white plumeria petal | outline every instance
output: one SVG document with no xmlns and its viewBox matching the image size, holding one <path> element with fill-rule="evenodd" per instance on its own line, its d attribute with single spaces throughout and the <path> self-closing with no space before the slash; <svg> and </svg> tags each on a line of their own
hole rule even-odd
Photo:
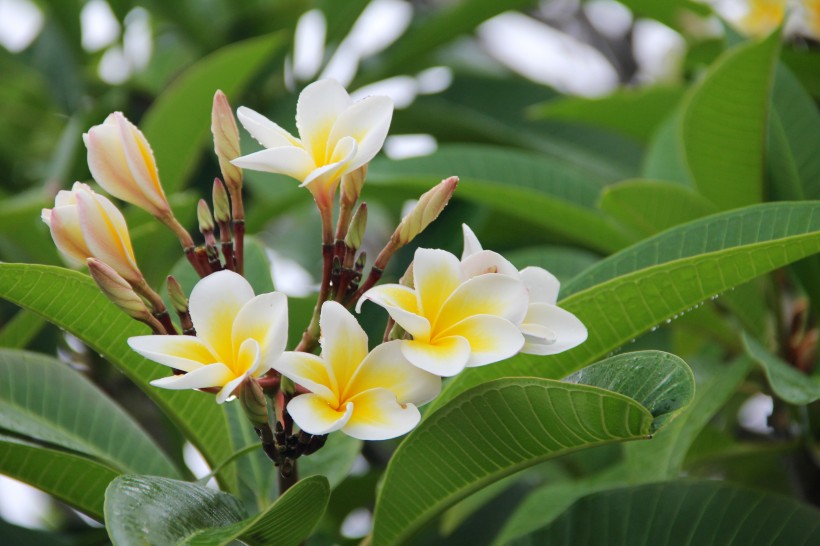
<svg viewBox="0 0 820 546">
<path fill-rule="evenodd" d="M 368 340 L 366 334 L 353 315 L 340 304 L 329 300 L 322 305 L 320 318 L 321 344 L 322 348 L 321 357 L 331 368 L 341 393 L 345 391 L 347 385 L 356 372 L 368 353 Z"/>
<path fill-rule="evenodd" d="M 112 267 L 117 273 L 130 282 L 140 282 L 142 276 L 137 266 L 125 220 L 122 214 L 106 197 L 87 191 L 76 191 L 78 215 L 83 238 L 92 256 Z"/>
<path fill-rule="evenodd" d="M 237 116 L 242 125 L 259 144 L 266 148 L 275 148 L 289 146 L 301 147 L 301 142 L 280 126 L 266 117 L 251 109 L 240 105 L 237 111 Z"/>
<path fill-rule="evenodd" d="M 349 393 L 362 392 L 378 388 L 384 388 L 392 392 L 400 403 L 410 403 L 420 406 L 432 400 L 439 394 L 441 387 L 441 379 L 436 375 L 424 371 L 412 365 L 403 355 L 401 349 L 402 341 L 397 340 L 381 344 L 376 347 L 367 356 L 348 385 L 344 397 Z"/>
<path fill-rule="evenodd" d="M 192 371 L 184 374 L 166 377 L 151 381 L 150 384 L 154 386 L 168 389 L 177 390 L 206 388 L 220 386 L 231 380 L 233 377 L 231 370 L 221 363 L 215 363 Z"/>
<path fill-rule="evenodd" d="M 551 343 L 529 336 L 522 352 L 530 354 L 543 355 L 557 354 L 576 347 L 587 339 L 587 329 L 575 315 L 557 306 L 546 303 L 535 303 L 530 305 L 523 323 L 540 325 L 549 329 L 554 333 L 555 341 Z"/>
<path fill-rule="evenodd" d="M 325 399 L 338 402 L 338 388 L 335 378 L 323 359 L 316 355 L 300 352 L 284 352 L 274 363 L 273 368 L 284 376 L 308 390 L 321 396 Z"/>
<path fill-rule="evenodd" d="M 418 300 L 419 314 L 427 318 L 431 323 L 435 323 L 441 309 L 447 300 L 462 282 L 463 278 L 459 261 L 453 254 L 439 249 L 428 249 L 420 248 L 415 251 L 413 264 L 414 284 Z"/>
<path fill-rule="evenodd" d="M 524 336 L 516 325 L 505 319 L 496 316 L 484 315 L 477 315 L 468 318 L 441 333 L 442 336 L 460 336 L 469 342 L 471 351 L 469 360 L 466 365 L 470 367 L 481 366 L 506 359 L 518 353 L 525 343 Z"/>
<path fill-rule="evenodd" d="M 43 210 L 43 218 L 49 226 L 52 238 L 57 248 L 66 261 L 74 267 L 83 267 L 86 259 L 91 256 L 91 252 L 88 248 L 82 234 L 78 210 L 76 205 L 72 205 Z"/>
<path fill-rule="evenodd" d="M 146 358 L 160 364 L 187 372 L 191 372 L 204 366 L 218 362 L 216 358 L 202 341 L 193 336 L 151 335 L 130 337 L 127 341 L 128 345 L 135 351 Z"/>
<path fill-rule="evenodd" d="M 498 274 L 486 274 L 469 279 L 458 287 L 443 306 L 436 323 L 433 328 L 435 332 L 440 332 L 474 315 L 496 315 L 517 324 L 526 316 L 528 302 L 528 294 L 524 284 L 512 277 Z"/>
<path fill-rule="evenodd" d="M 301 181 L 317 168 L 312 159 L 304 149 L 293 146 L 286 146 L 267 149 L 236 158 L 230 162 L 240 168 L 286 175 Z"/>
<path fill-rule="evenodd" d="M 532 266 L 524 268 L 520 272 L 520 277 L 529 291 L 530 303 L 546 303 L 554 305 L 557 301 L 558 295 L 560 288 L 560 283 L 556 277 L 545 269 L 539 267 Z"/>
<path fill-rule="evenodd" d="M 253 290 L 249 283 L 240 275 L 227 269 L 209 275 L 198 282 L 190 294 L 189 308 L 192 321 L 198 337 L 224 362 L 232 362 L 235 355 L 232 340 L 232 325 L 243 306 L 254 298 Z"/>
<path fill-rule="evenodd" d="M 353 103 L 347 92 L 336 80 L 326 79 L 309 84 L 301 93 L 297 103 L 296 122 L 302 143 L 317 165 L 323 165 L 327 163 L 327 158 L 336 142 L 329 142 L 330 133 L 337 118 Z"/>
<path fill-rule="evenodd" d="M 350 171 L 349 166 L 357 151 L 357 142 L 351 137 L 345 137 L 337 143 L 331 158 L 331 162 L 314 170 L 305 177 L 301 186 L 308 187 L 314 195 L 327 200 L 332 199 L 333 194 L 341 176 Z"/>
<path fill-rule="evenodd" d="M 362 392 L 353 397 L 349 403 L 353 408 L 352 415 L 342 429 L 347 435 L 362 440 L 384 440 L 400 436 L 408 432 L 419 423 L 421 415 L 415 405 L 409 403 L 405 404 L 399 404 L 394 393 L 384 388 L 377 388 Z"/>
<path fill-rule="evenodd" d="M 519 278 L 519 273 L 516 267 L 504 257 L 494 251 L 482 250 L 462 259 L 461 264 L 465 277 L 470 278 L 483 274 L 490 273 L 497 273 L 510 276 L 514 278 Z"/>
<path fill-rule="evenodd" d="M 236 377 L 247 377 L 253 375 L 260 367 L 261 361 L 260 357 L 261 351 L 259 343 L 254 339 L 244 339 L 240 346 L 234 361 L 233 372 Z"/>
<path fill-rule="evenodd" d="M 231 380 L 224 384 L 224 385 L 216 395 L 216 402 L 220 404 L 224 403 L 233 393 L 247 378 L 247 376 L 243 375 Z"/>
<path fill-rule="evenodd" d="M 413 365 L 432 374 L 444 377 L 454 376 L 461 372 L 468 363 L 470 356 L 470 344 L 466 339 L 456 336 L 452 336 L 437 340 L 435 344 L 416 340 L 407 340 L 401 341 L 401 352 Z"/>
<path fill-rule="evenodd" d="M 288 328 L 288 307 L 287 298 L 283 293 L 274 292 L 256 296 L 246 303 L 240 310 L 233 323 L 232 330 L 232 342 L 234 347 L 240 346 L 245 340 L 252 339 L 256 340 L 260 348 L 259 370 L 253 372 L 257 375 L 266 371 L 270 368 L 274 361 L 284 350 L 287 342 Z"/>
<path fill-rule="evenodd" d="M 364 294 L 357 304 L 356 311 L 360 312 L 361 307 L 365 300 L 369 300 L 384 308 L 401 327 L 415 338 L 429 339 L 431 326 L 429 321 L 418 314 L 417 296 L 414 289 L 396 284 L 388 284 L 374 287 Z"/>
<path fill-rule="evenodd" d="M 352 403 L 347 403 L 341 412 L 330 406 L 324 398 L 317 394 L 304 394 L 295 397 L 288 403 L 287 410 L 297 425 L 305 432 L 316 435 L 325 435 L 340 429 L 346 425 L 350 419 L 354 409 Z"/>
<path fill-rule="evenodd" d="M 464 240 L 464 244 L 462 256 L 462 260 L 463 260 L 472 255 L 483 250 L 483 248 L 476 235 L 467 224 L 462 224 L 462 228 Z"/>
<path fill-rule="evenodd" d="M 358 143 L 358 153 L 348 168 L 352 171 L 369 162 L 379 151 L 383 145 L 389 129 L 393 112 L 393 101 L 387 96 L 370 96 L 356 102 L 339 115 L 330 133 L 329 142 L 336 142 L 347 136 L 352 136 Z"/>
</svg>

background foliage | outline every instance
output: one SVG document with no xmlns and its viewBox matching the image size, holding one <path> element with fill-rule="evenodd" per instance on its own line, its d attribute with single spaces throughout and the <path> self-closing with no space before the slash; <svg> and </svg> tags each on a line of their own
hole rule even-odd
<svg viewBox="0 0 820 546">
<path fill-rule="evenodd" d="M 606 28 L 590 3 L 474 0 L 443 2 L 292 0 L 272 1 L 36 0 L 43 27 L 30 44 L 15 52 L 0 47 L 0 169 L 0 414 L 0 472 L 48 492 L 54 500 L 44 524 L 34 531 L 0 519 L 0 534 L 14 543 L 129 544 L 149 520 L 153 542 L 281 544 L 354 544 L 372 530 L 373 544 L 456 544 L 806 544 L 820 541 L 820 404 L 817 347 L 820 300 L 820 85 L 816 41 L 778 29 L 767 37 L 746 38 L 716 18 L 710 5 L 689 0 L 621 1 L 631 15 L 618 33 Z M 292 129 L 297 92 L 330 65 L 352 92 L 372 83 L 400 98 L 391 135 L 424 135 L 425 155 L 406 158 L 399 139 L 371 164 L 364 194 L 371 211 L 366 249 L 379 250 L 406 202 L 450 174 L 462 178 L 454 201 L 418 243 L 461 253 L 461 221 L 470 224 L 486 247 L 501 251 L 518 266 L 542 265 L 562 280 L 561 305 L 580 317 L 591 332 L 586 344 L 554 357 L 521 356 L 466 373 L 448 383 L 417 429 L 403 440 L 365 444 L 334 434 L 324 449 L 299 463 L 304 480 L 277 501 L 271 464 L 258 451 L 230 457 L 257 441 L 236 406 L 217 407 L 208 394 L 151 389 L 147 383 L 165 372 L 127 349 L 124 339 L 145 329 L 115 310 L 85 274 L 64 270 L 38 213 L 75 180 L 89 180 L 81 134 L 116 109 L 138 123 L 153 146 L 163 182 L 179 218 L 193 229 L 195 203 L 219 171 L 209 141 L 210 101 L 216 89 Z M 290 180 L 247 172 L 248 275 L 257 292 L 271 290 L 288 263 L 319 271 L 319 225 L 308 195 Z M 512 70 L 492 41 L 501 21 L 522 17 L 542 30 L 559 29 L 608 65 L 609 89 L 578 89 L 582 64 L 546 85 Z M 177 241 L 139 210 L 125 208 L 139 263 L 154 286 L 180 267 Z M 643 60 L 641 33 L 648 25 L 677 32 L 678 45 L 653 72 Z M 101 47 L 90 45 L 81 21 L 89 9 L 106 8 L 122 31 Z M 197 482 L 182 453 L 186 442 L 195 447 L 214 472 L 222 493 Z M 291 297 L 291 346 L 309 318 L 312 301 Z M 362 36 L 375 33 L 388 8 L 405 18 L 393 35 L 365 43 Z M 303 37 L 321 35 L 324 21 L 324 40 L 312 68 L 305 68 Z M 142 24 L 152 45 L 149 57 L 133 53 L 134 32 Z M 536 46 L 523 46 L 517 55 L 545 65 L 556 61 Z M 386 276 L 396 279 L 410 261 L 412 249 L 403 250 Z M 365 315 L 365 328 L 380 336 L 383 316 Z M 357 59 L 346 71 L 333 64 L 342 53 Z M 77 513 L 109 526 L 107 533 Z M 243 134 L 244 151 L 256 145 Z"/>
</svg>

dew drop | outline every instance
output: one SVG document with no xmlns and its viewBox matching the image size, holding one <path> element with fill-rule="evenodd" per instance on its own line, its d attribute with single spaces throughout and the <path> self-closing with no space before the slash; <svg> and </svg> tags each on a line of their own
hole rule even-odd
<svg viewBox="0 0 820 546">
<path fill-rule="evenodd" d="M 665 322 L 666 324 L 670 324 L 672 321 L 672 319 L 670 318 L 666 319 Z"/>
</svg>

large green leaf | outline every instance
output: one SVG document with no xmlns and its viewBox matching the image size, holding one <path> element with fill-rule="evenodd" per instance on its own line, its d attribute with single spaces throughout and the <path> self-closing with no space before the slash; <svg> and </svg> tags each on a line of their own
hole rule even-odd
<svg viewBox="0 0 820 546">
<path fill-rule="evenodd" d="M 475 385 L 498 377 L 530 375 L 551 378 L 563 377 L 616 349 L 643 333 L 692 309 L 701 302 L 768 272 L 820 251 L 820 208 L 816 202 L 802 203 L 770 203 L 718 214 L 676 227 L 634 245 L 598 263 L 565 285 L 562 290 L 565 297 L 559 304 L 578 316 L 588 328 L 589 337 L 582 345 L 570 351 L 549 357 L 520 355 L 500 364 L 466 370 L 450 383 L 432 405 L 438 407 L 457 394 Z"/>
<path fill-rule="evenodd" d="M 692 186 L 691 175 L 688 171 L 684 155 L 681 132 L 681 119 L 680 108 L 679 108 L 659 125 L 650 141 L 643 159 L 641 174 L 642 178 L 670 181 L 686 186 Z"/>
<path fill-rule="evenodd" d="M 377 544 L 396 544 L 404 542 L 423 525 L 443 510 L 478 489 L 517 471 L 547 459 L 579 449 L 608 443 L 650 437 L 654 421 L 661 422 L 687 404 L 692 395 L 693 379 L 686 365 L 678 357 L 658 352 L 645 352 L 617 356 L 594 366 L 573 379 L 595 385 L 574 384 L 531 378 L 507 378 L 481 385 L 463 394 L 427 419 L 405 439 L 389 463 L 376 506 L 373 540 Z M 608 391 L 596 385 L 597 381 L 617 388 L 619 392 Z M 626 395 L 633 394 L 649 403 L 649 408 Z M 647 378 L 646 368 L 653 363 L 655 371 Z"/>
<path fill-rule="evenodd" d="M 134 420 L 92 383 L 64 363 L 37 353 L 0 349 L 0 428 L 39 441 L 57 445 L 91 456 L 124 473 L 137 472 L 168 476 L 178 476 L 178 472 L 162 451 Z"/>
<path fill-rule="evenodd" d="M 229 45 L 204 58 L 186 70 L 157 100 L 146 113 L 141 125 L 146 137 L 152 146 L 166 193 L 172 193 L 182 188 L 196 165 L 210 133 L 210 118 L 213 96 L 217 89 L 222 89 L 230 99 L 236 100 L 253 78 L 285 44 L 285 35 L 281 32 Z"/>
<path fill-rule="evenodd" d="M 298 545 L 308 536 L 323 514 L 329 498 L 329 486 L 323 477 L 312 477 L 300 481 L 261 513 L 245 520 L 240 501 L 230 495 L 191 483 L 149 476 L 128 475 L 119 477 L 111 483 L 105 495 L 105 512 L 106 526 L 112 541 L 119 546 L 150 544 L 193 544 L 201 546 L 228 545 L 238 540 L 251 545 Z"/>
<path fill-rule="evenodd" d="M 581 172 L 549 159 L 514 150 L 481 146 L 448 146 L 429 156 L 398 161 L 374 162 L 368 173 L 368 189 L 372 190 L 379 186 L 386 186 L 393 191 L 397 187 L 411 188 L 420 193 L 430 187 L 440 179 L 454 174 L 459 176 L 460 184 L 456 194 L 458 198 L 480 203 L 517 216 L 547 230 L 595 249 L 613 251 L 626 245 L 631 239 L 616 225 L 594 208 L 600 188 L 586 179 Z"/>
<path fill-rule="evenodd" d="M 658 232 L 695 219 L 717 212 L 717 208 L 705 198 L 687 187 L 675 183 L 647 180 L 630 180 L 608 186 L 603 190 L 599 204 L 600 208 L 625 225 L 644 235 L 653 235 Z"/>
<path fill-rule="evenodd" d="M 624 446 L 626 458 L 626 470 L 621 473 L 627 475 L 634 483 L 660 479 L 678 478 L 683 466 L 684 459 L 696 437 L 736 391 L 751 369 L 752 361 L 747 358 L 740 358 L 727 365 L 710 362 L 711 373 L 708 378 L 697 384 L 696 396 L 686 412 L 654 437 L 652 442 L 628 444 Z"/>
<path fill-rule="evenodd" d="M 700 192 L 721 208 L 726 209 L 760 202 L 763 194 L 763 155 L 771 85 L 780 44 L 780 33 L 776 32 L 766 40 L 741 45 L 729 51 L 713 64 L 701 82 L 693 88 L 684 107 L 682 121 L 684 154 L 694 181 Z"/>
<path fill-rule="evenodd" d="M 820 542 L 820 511 L 788 498 L 743 488 L 724 482 L 693 480 L 631 487 L 594 494 L 577 502 L 550 526 L 528 536 L 521 544 L 531 544 L 607 546 L 647 546 L 652 545 L 685 546 L 716 544 L 723 546 L 806 545 Z"/>
<path fill-rule="evenodd" d="M 103 502 L 106 486 L 120 474 L 108 466 L 79 455 L 47 448 L 0 434 L 0 473 L 37 487 L 92 517 L 101 521 L 103 517 Z"/>
<path fill-rule="evenodd" d="M 661 121 L 668 116 L 683 96 L 683 90 L 676 87 L 649 87 L 638 90 L 628 89 L 618 91 L 605 97 L 598 98 L 564 97 L 531 107 L 530 114 L 537 118 L 579 122 L 612 129 L 640 141 L 647 141 Z"/>
<path fill-rule="evenodd" d="M 9 320 L 0 329 L 0 347 L 15 348 L 25 348 L 28 344 L 42 329 L 46 322 L 41 316 L 24 309 L 22 309 Z"/>
<path fill-rule="evenodd" d="M 57 267 L 22 264 L 0 264 L 0 296 L 20 306 L 40 314 L 50 322 L 72 333 L 104 357 L 138 385 L 169 417 L 199 450 L 211 465 L 217 465 L 232 454 L 225 414 L 210 395 L 191 391 L 172 391 L 151 387 L 147 382 L 168 374 L 166 369 L 143 358 L 129 348 L 126 341 L 129 336 L 149 334 L 148 328 L 132 320 L 109 302 L 87 275 Z M 235 477 L 230 467 L 219 476 L 231 486 L 235 486 Z"/>
<path fill-rule="evenodd" d="M 799 405 L 805 405 L 820 399 L 820 375 L 807 375 L 782 360 L 773 354 L 752 337 L 744 334 L 743 341 L 746 352 L 763 370 L 772 389 L 777 396 L 789 403 Z"/>
</svg>

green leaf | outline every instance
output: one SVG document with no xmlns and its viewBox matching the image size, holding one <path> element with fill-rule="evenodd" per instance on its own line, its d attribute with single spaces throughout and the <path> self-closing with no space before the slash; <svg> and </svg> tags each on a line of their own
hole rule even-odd
<svg viewBox="0 0 820 546">
<path fill-rule="evenodd" d="M 717 208 L 701 195 L 682 185 L 668 182 L 645 180 L 630 180 L 608 186 L 603 190 L 599 205 L 601 209 L 627 226 L 644 235 L 650 235 L 689 221 L 717 212 Z"/>
<path fill-rule="evenodd" d="M 675 478 L 680 474 L 686 454 L 697 436 L 736 391 L 751 369 L 752 361 L 747 358 L 740 358 L 727 365 L 710 362 L 711 376 L 697 386 L 695 398 L 684 414 L 678 417 L 674 422 L 654 436 L 652 442 L 626 444 L 624 447 L 626 459 L 626 471 L 621 473 L 627 475 L 634 481 L 646 481 Z"/>
<path fill-rule="evenodd" d="M 776 395 L 783 400 L 791 404 L 800 405 L 805 405 L 820 399 L 820 376 L 805 374 L 782 360 L 773 354 L 751 336 L 744 334 L 743 339 L 744 347 L 747 353 L 763 370 L 769 384 Z"/>
<path fill-rule="evenodd" d="M 64 363 L 37 353 L 0 349 L 0 428 L 40 441 L 61 446 L 91 456 L 124 473 L 137 472 L 178 477 L 178 472 L 162 451 L 134 420 L 92 383 Z"/>
<path fill-rule="evenodd" d="M 599 363 L 587 367 L 564 379 L 564 382 L 594 386 L 622 394 L 636 401 L 649 411 L 654 418 L 650 430 L 653 434 L 672 420 L 690 403 L 694 394 L 694 377 L 688 366 L 679 358 L 671 354 L 654 351 L 645 351 L 618 355 Z"/>
<path fill-rule="evenodd" d="M 688 546 L 704 544 L 719 544 L 723 546 L 746 546 L 814 544 L 820 541 L 820 511 L 785 497 L 743 488 L 724 482 L 687 480 L 678 482 L 645 485 L 597 493 L 577 502 L 550 526 L 528 536 L 525 544 L 627 546 L 663 544 L 669 546 Z"/>
<path fill-rule="evenodd" d="M 20 309 L 0 330 L 0 347 L 15 348 L 25 348 L 28 344 L 42 329 L 46 322 L 41 316 L 24 309 Z"/>
<path fill-rule="evenodd" d="M 553 233 L 595 249 L 611 251 L 625 246 L 631 240 L 614 224 L 593 207 L 601 187 L 591 183 L 578 171 L 554 161 L 519 151 L 482 146 L 448 146 L 429 156 L 398 161 L 374 162 L 368 172 L 368 191 L 378 186 L 387 187 L 393 192 L 395 187 L 411 188 L 420 193 L 428 189 L 444 177 L 456 174 L 461 178 L 455 197 L 489 206 L 515 215 Z"/>
<path fill-rule="evenodd" d="M 450 383 L 431 406 L 437 408 L 457 394 L 475 385 L 498 377 L 513 376 L 562 377 L 609 353 L 645 332 L 692 309 L 701 302 L 768 272 L 820 251 L 820 208 L 816 202 L 802 203 L 770 203 L 722 213 L 673 228 L 630 247 L 601 261 L 563 286 L 561 306 L 579 317 L 588 329 L 589 337 L 582 345 L 570 351 L 549 357 L 521 355 L 499 364 L 466 370 Z"/>
<path fill-rule="evenodd" d="M 681 115 L 679 109 L 661 123 L 649 143 L 643 162 L 641 172 L 642 178 L 664 180 L 677 183 L 686 186 L 692 186 L 691 176 L 688 170 L 684 155 L 681 132 Z"/>
<path fill-rule="evenodd" d="M 226 545 L 238 540 L 251 546 L 266 546 L 274 544 L 278 546 L 298 546 L 309 536 L 324 514 L 330 495 L 330 488 L 326 479 L 320 476 L 313 476 L 301 480 L 263 512 L 255 516 L 223 528 L 205 531 L 195 535 L 184 543 L 199 546 Z"/>
<path fill-rule="evenodd" d="M 128 475 L 119 477 L 110 484 L 105 496 L 105 510 L 106 526 L 112 541 L 119 546 L 150 544 L 228 545 L 237 539 L 248 545 L 298 545 L 308 536 L 323 514 L 329 498 L 329 486 L 323 477 L 312 477 L 300 481 L 261 513 L 245 520 L 240 502 L 230 495 L 191 483 L 149 476 Z"/>
<path fill-rule="evenodd" d="M 655 420 L 665 421 L 690 400 L 693 387 L 691 373 L 677 357 L 656 351 L 619 356 L 601 363 L 576 379 L 594 384 L 598 381 L 617 387 L 621 392 L 610 392 L 596 385 L 572 384 L 533 378 L 507 378 L 481 385 L 463 394 L 429 417 L 404 440 L 389 463 L 376 506 L 373 540 L 376 544 L 397 544 L 403 542 L 437 514 L 474 491 L 517 471 L 550 458 L 582 448 L 650 436 Z M 647 379 L 644 366 L 653 362 L 661 371 Z M 649 409 L 623 393 L 635 394 L 650 404 Z M 661 390 L 667 386 L 673 395 L 671 403 L 664 398 Z M 604 368 L 620 372 L 617 381 Z"/>
<path fill-rule="evenodd" d="M 282 32 L 254 38 L 227 46 L 207 56 L 186 70 L 157 100 L 146 113 L 141 125 L 144 132 L 153 149 L 165 191 L 171 194 L 183 188 L 198 162 L 210 134 L 210 118 L 213 96 L 217 89 L 222 89 L 231 100 L 236 101 L 255 75 L 281 51 L 285 43 L 285 36 Z"/>
<path fill-rule="evenodd" d="M 622 89 L 602 98 L 563 97 L 531 107 L 529 111 L 531 116 L 538 119 L 549 119 L 583 123 L 611 129 L 640 141 L 648 141 L 659 123 L 670 114 L 683 95 L 683 89 L 676 87 L 668 87 L 656 86 L 639 89 Z"/>
<path fill-rule="evenodd" d="M 106 486 L 120 474 L 108 466 L 79 455 L 47 448 L 0 434 L 0 473 L 34 486 L 92 517 L 101 521 L 103 517 L 103 501 Z"/>
<path fill-rule="evenodd" d="M 743 44 L 729 51 L 711 66 L 703 80 L 693 88 L 683 109 L 682 126 L 684 154 L 693 179 L 700 192 L 721 208 L 727 209 L 760 202 L 762 198 L 763 156 L 770 90 L 781 39 L 779 31 L 762 41 Z"/>
<path fill-rule="evenodd" d="M 190 391 L 171 391 L 150 386 L 148 381 L 168 375 L 165 368 L 147 360 L 131 350 L 125 342 L 129 336 L 149 334 L 147 327 L 134 321 L 111 304 L 87 275 L 57 267 L 22 264 L 0 264 L 0 296 L 22 307 L 38 313 L 52 323 L 72 333 L 114 365 L 145 392 L 199 450 L 211 465 L 216 465 L 232 454 L 225 413 L 214 401 L 212 395 Z M 230 487 L 235 487 L 235 476 L 230 467 L 219 475 Z"/>
<path fill-rule="evenodd" d="M 105 492 L 105 524 L 112 542 L 118 546 L 153 544 L 179 544 L 187 538 L 204 529 L 223 527 L 241 520 L 244 516 L 241 505 L 236 498 L 228 494 L 188 482 L 153 476 L 123 475 L 112 481 Z"/>
</svg>

